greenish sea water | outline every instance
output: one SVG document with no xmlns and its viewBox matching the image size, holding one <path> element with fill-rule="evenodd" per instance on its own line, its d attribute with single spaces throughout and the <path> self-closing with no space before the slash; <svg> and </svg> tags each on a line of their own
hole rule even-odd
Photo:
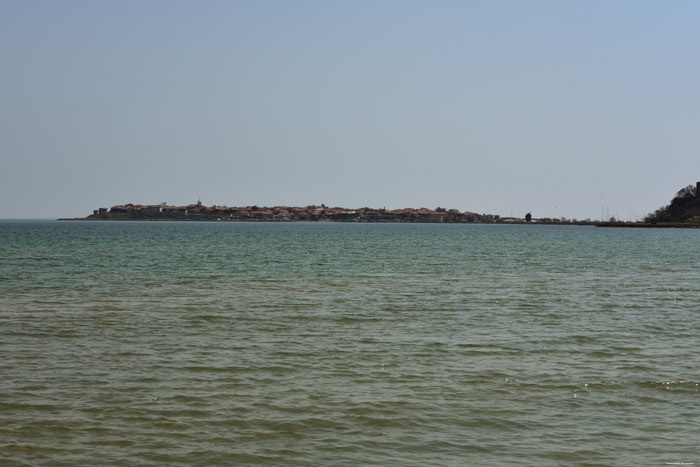
<svg viewBox="0 0 700 467">
<path fill-rule="evenodd" d="M 403 224 L 269 223 L 33 222 L 0 222 L 0 465 L 386 465 L 665 465 L 672 462 L 700 463 L 700 229 L 598 229 L 591 227 Z"/>
</svg>

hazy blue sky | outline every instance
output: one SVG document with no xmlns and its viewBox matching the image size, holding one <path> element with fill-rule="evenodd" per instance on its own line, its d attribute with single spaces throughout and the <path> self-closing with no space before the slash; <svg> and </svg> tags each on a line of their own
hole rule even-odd
<svg viewBox="0 0 700 467">
<path fill-rule="evenodd" d="M 647 213 L 668 202 L 677 190 L 700 179 L 700 1 L 496 1 L 409 1 L 405 0 L 283 1 L 63 1 L 0 0 L 0 218 L 85 216 L 98 207 L 130 202 L 188 204 L 200 198 L 205 205 L 296 205 L 321 204 L 350 207 L 443 207 L 504 215 L 599 218 L 604 207 L 623 218 Z"/>
</svg>

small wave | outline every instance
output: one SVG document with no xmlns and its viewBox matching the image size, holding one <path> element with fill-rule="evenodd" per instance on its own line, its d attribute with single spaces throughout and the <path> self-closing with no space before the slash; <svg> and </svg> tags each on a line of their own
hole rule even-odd
<svg viewBox="0 0 700 467">
<path fill-rule="evenodd" d="M 637 383 L 637 386 L 643 389 L 675 390 L 698 392 L 700 389 L 700 383 L 688 380 L 661 380 L 657 381 L 646 381 Z"/>
</svg>

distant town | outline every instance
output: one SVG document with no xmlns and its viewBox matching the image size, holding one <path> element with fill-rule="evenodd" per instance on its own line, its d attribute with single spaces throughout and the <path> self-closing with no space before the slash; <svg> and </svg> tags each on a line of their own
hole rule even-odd
<svg viewBox="0 0 700 467">
<path fill-rule="evenodd" d="M 225 221 L 280 222 L 302 221 L 319 222 L 394 222 L 417 223 L 522 223 L 563 224 L 594 224 L 590 221 L 570 221 L 565 219 L 547 218 L 534 218 L 529 213 L 523 218 L 507 217 L 491 214 L 483 214 L 467 211 L 462 212 L 456 209 L 446 209 L 439 207 L 435 209 L 421 208 L 417 209 L 411 208 L 388 210 L 365 207 L 356 209 L 311 205 L 303 207 L 292 207 L 286 206 L 264 207 L 255 206 L 233 207 L 215 205 L 206 207 L 201 201 L 185 206 L 174 206 L 163 203 L 156 205 L 126 204 L 97 209 L 85 220 L 192 220 Z"/>
<path fill-rule="evenodd" d="M 93 214 L 83 218 L 62 220 L 105 220 L 198 221 L 277 222 L 390 222 L 413 223 L 469 223 L 492 224 L 525 224 L 594 225 L 604 227 L 625 227 L 700 228 L 700 182 L 680 190 L 669 204 L 646 216 L 643 222 L 635 221 L 620 221 L 612 217 L 605 220 L 592 221 L 588 219 L 581 221 L 562 218 L 535 218 L 529 212 L 522 218 L 479 213 L 439 207 L 435 209 L 421 208 L 409 208 L 389 210 L 365 207 L 356 209 L 311 205 L 300 207 L 279 206 L 271 207 L 248 206 L 240 207 L 232 207 L 216 205 L 206 206 L 200 201 L 184 206 L 175 206 L 164 203 L 154 205 L 128 204 L 96 209 Z"/>
</svg>

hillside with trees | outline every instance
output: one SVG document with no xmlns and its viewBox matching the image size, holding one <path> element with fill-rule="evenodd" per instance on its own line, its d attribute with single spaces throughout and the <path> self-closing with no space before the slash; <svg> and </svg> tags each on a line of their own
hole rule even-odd
<svg viewBox="0 0 700 467">
<path fill-rule="evenodd" d="M 645 222 L 652 223 L 679 223 L 700 224 L 700 182 L 696 185 L 690 185 L 680 190 L 672 200 L 669 205 L 662 207 L 646 217 Z"/>
</svg>

